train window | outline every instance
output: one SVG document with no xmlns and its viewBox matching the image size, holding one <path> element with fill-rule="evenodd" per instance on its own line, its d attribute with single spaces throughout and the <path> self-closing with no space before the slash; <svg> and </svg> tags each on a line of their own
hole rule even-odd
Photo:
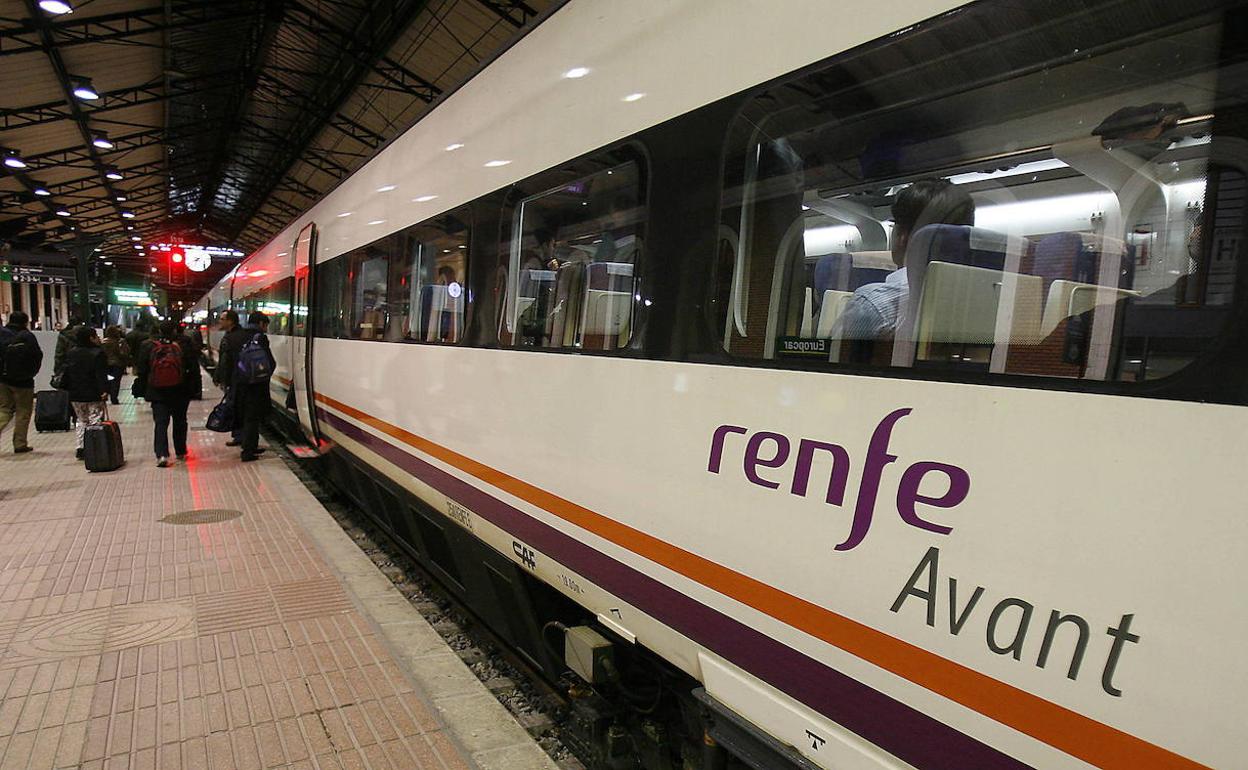
<svg viewBox="0 0 1248 770">
<path fill-rule="evenodd" d="M 830 65 L 765 91 L 748 103 L 730 132 L 721 234 L 731 281 L 717 274 L 708 303 L 726 349 L 737 357 L 843 366 L 904 367 L 1135 382 L 1168 376 L 1201 355 L 1230 316 L 1243 231 L 1248 144 L 1243 139 L 1248 73 L 1237 61 L 1234 38 L 1243 13 L 1215 11 L 1215 3 L 1176 4 L 1149 0 L 1120 3 L 1070 1 L 1016 5 L 976 4 L 845 56 Z"/>
<path fill-rule="evenodd" d="M 630 159 L 569 179 L 566 170 L 548 173 L 526 183 L 524 189 L 536 189 L 515 205 L 508 252 L 510 281 L 506 283 L 507 302 L 503 303 L 499 337 L 521 347 L 610 350 L 626 346 L 632 336 L 634 306 L 638 303 L 637 271 L 644 242 L 645 209 L 640 163 Z"/>
<path fill-rule="evenodd" d="M 462 338 L 468 297 L 465 286 L 471 215 L 469 207 L 465 206 L 407 229 L 400 233 L 402 258 L 394 261 L 390 292 L 391 319 L 386 338 L 392 340 L 456 343 Z"/>
</svg>

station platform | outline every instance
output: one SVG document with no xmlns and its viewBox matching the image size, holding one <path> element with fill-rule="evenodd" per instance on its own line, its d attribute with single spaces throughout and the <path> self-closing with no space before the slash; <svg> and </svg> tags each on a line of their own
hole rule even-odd
<svg viewBox="0 0 1248 770">
<path fill-rule="evenodd" d="M 74 458 L 74 433 L 30 433 L 35 452 L 13 456 L 6 431 L 0 443 L 0 770 L 261 768 L 554 770 L 555 764 L 349 537 L 274 451 L 243 464 L 224 436 L 201 429 L 212 400 L 191 402 L 190 459 L 163 470 L 154 465 L 151 408 L 125 395 L 109 416 L 121 424 L 128 464 L 113 473 L 90 474 Z"/>
</svg>

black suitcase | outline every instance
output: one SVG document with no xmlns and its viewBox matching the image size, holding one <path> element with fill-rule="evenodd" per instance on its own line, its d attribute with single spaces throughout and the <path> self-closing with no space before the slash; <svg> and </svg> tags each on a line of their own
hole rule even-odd
<svg viewBox="0 0 1248 770">
<path fill-rule="evenodd" d="M 124 454 L 121 435 L 118 423 L 111 421 L 104 421 L 97 424 L 86 426 L 84 433 L 84 452 L 86 469 L 91 472 L 104 472 L 116 470 L 124 464 Z"/>
<path fill-rule="evenodd" d="M 34 421 L 37 432 L 60 431 L 68 431 L 71 426 L 71 411 L 68 391 L 54 390 L 38 392 L 35 397 Z"/>
</svg>

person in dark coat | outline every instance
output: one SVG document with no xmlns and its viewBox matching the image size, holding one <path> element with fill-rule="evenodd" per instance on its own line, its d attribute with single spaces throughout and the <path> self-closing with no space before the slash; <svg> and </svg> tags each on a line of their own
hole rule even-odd
<svg viewBox="0 0 1248 770">
<path fill-rule="evenodd" d="M 33 451 L 28 442 L 29 427 L 33 411 L 34 395 L 34 378 L 42 364 L 43 354 L 36 337 L 28 329 L 29 317 L 24 311 L 13 311 L 5 327 L 0 328 L 0 432 L 12 421 L 14 454 L 20 454 Z M 16 346 L 10 351 L 10 345 L 21 345 L 20 351 Z"/>
<path fill-rule="evenodd" d="M 86 426 L 101 423 L 107 415 L 108 382 L 107 359 L 96 330 L 90 326 L 79 325 L 74 333 L 75 346 L 64 355 L 61 387 L 68 392 L 71 404 L 77 417 L 77 459 L 83 459 Z"/>
<path fill-rule="evenodd" d="M 143 397 L 152 405 L 154 420 L 154 449 L 158 468 L 170 467 L 169 430 L 172 423 L 174 451 L 178 459 L 186 459 L 188 455 L 187 438 L 188 432 L 187 413 L 191 392 L 191 378 L 198 373 L 197 358 L 190 338 L 181 332 L 178 323 L 173 320 L 166 320 L 160 324 L 155 336 L 142 347 L 138 363 L 138 375 L 146 385 Z M 159 385 L 153 369 L 161 355 L 176 355 L 179 363 L 179 375 L 175 384 Z"/>
<path fill-rule="evenodd" d="M 129 347 L 124 339 L 121 327 L 116 325 L 111 325 L 105 329 L 103 345 L 107 361 L 109 377 L 109 392 L 111 404 L 119 404 L 119 396 L 121 381 L 127 366 L 131 364 Z"/>
<path fill-rule="evenodd" d="M 247 462 L 256 460 L 263 451 L 258 445 L 260 427 L 268 414 L 271 403 L 270 396 L 270 377 L 265 377 L 261 382 L 241 382 L 241 375 L 234 365 L 235 410 L 242 416 L 241 461 Z M 270 374 L 274 369 L 276 363 L 271 353 L 266 333 L 269 323 L 268 317 L 260 311 L 255 311 L 250 314 L 246 331 L 248 343 L 253 339 L 257 340 L 267 354 Z"/>
<path fill-rule="evenodd" d="M 130 351 L 132 358 L 132 365 L 137 366 L 137 355 L 141 350 L 143 343 L 149 340 L 152 322 L 149 316 L 142 316 L 136 321 L 132 330 L 125 334 L 124 338 Z"/>
<path fill-rule="evenodd" d="M 227 310 L 220 315 L 219 324 L 224 333 L 218 349 L 218 361 L 213 373 L 214 382 L 234 401 L 236 420 L 231 439 L 225 444 L 230 447 L 240 446 L 242 442 L 242 405 L 236 401 L 237 394 L 232 386 L 239 352 L 250 336 L 249 332 L 240 325 L 237 311 Z"/>
<path fill-rule="evenodd" d="M 74 314 L 69 320 L 65 327 L 61 329 L 57 339 L 54 355 L 54 374 L 59 374 L 63 372 L 67 354 L 77 346 L 77 329 L 84 325 L 82 320 Z"/>
</svg>

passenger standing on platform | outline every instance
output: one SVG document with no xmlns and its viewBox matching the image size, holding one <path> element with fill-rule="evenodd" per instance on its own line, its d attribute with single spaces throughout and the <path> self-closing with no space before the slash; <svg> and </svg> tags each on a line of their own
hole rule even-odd
<svg viewBox="0 0 1248 770">
<path fill-rule="evenodd" d="M 150 338 L 151 320 L 148 316 L 142 316 L 136 321 L 132 330 L 123 336 L 129 349 L 131 357 L 131 365 L 137 367 L 137 357 L 140 353 L 143 345 Z"/>
<path fill-rule="evenodd" d="M 220 327 L 224 333 L 218 351 L 218 362 L 213 374 L 214 381 L 226 394 L 234 404 L 235 426 L 231 433 L 231 438 L 225 446 L 234 447 L 240 446 L 242 442 L 242 405 L 238 401 L 233 386 L 234 373 L 237 363 L 238 354 L 249 337 L 248 332 L 241 326 L 237 312 L 233 310 L 226 310 L 221 315 L 219 322 Z"/>
<path fill-rule="evenodd" d="M 76 435 L 77 439 L 77 459 L 84 459 L 85 427 L 103 422 L 106 413 L 108 394 L 107 359 L 95 329 L 80 323 L 75 329 L 75 346 L 64 355 L 62 374 L 62 389 L 68 391 L 71 403 L 77 417 Z"/>
<path fill-rule="evenodd" d="M 119 404 L 119 394 L 121 381 L 127 366 L 131 364 L 129 347 L 124 339 L 121 327 L 116 325 L 111 325 L 105 329 L 103 347 L 107 360 L 109 380 L 109 394 L 112 405 Z"/>
<path fill-rule="evenodd" d="M 83 325 L 83 321 L 76 315 L 71 315 L 67 325 L 60 332 L 57 339 L 54 357 L 54 374 L 59 374 L 63 372 L 67 354 L 77 345 L 77 328 Z"/>
<path fill-rule="evenodd" d="M 259 310 L 250 314 L 246 331 L 247 340 L 237 354 L 237 362 L 233 368 L 236 414 L 241 414 L 242 424 L 241 461 L 246 462 L 256 460 L 264 450 L 258 447 L 260 425 L 267 416 L 270 405 L 269 382 L 276 363 L 270 351 L 269 341 L 266 334 L 269 324 L 269 318 Z"/>
<path fill-rule="evenodd" d="M 28 329 L 29 316 L 21 311 L 14 311 L 9 316 L 7 325 L 0 328 L 0 432 L 12 421 L 14 454 L 19 454 L 33 451 L 28 442 L 29 427 L 33 411 L 34 391 L 34 377 L 41 367 L 43 354 L 36 338 Z"/>
<path fill-rule="evenodd" d="M 177 322 L 170 319 L 161 323 L 155 336 L 142 349 L 138 364 L 139 376 L 147 386 L 143 396 L 152 406 L 154 421 L 154 449 L 158 467 L 165 468 L 170 466 L 169 429 L 172 422 L 173 444 L 177 458 L 185 460 L 188 455 L 187 438 L 188 432 L 187 413 L 190 397 L 189 381 L 198 365 L 190 338 L 181 333 Z"/>
</svg>

